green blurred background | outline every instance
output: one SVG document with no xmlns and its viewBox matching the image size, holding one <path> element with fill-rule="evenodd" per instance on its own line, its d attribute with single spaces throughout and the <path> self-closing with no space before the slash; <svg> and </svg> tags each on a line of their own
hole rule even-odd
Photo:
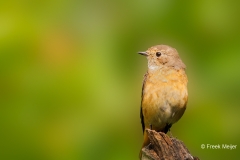
<svg viewBox="0 0 240 160">
<path fill-rule="evenodd" d="M 0 2 L 0 160 L 19 160 L 23 159 L 40 160 L 131 160 L 138 159 L 138 155 L 142 142 L 142 133 L 139 114 L 141 90 L 143 76 L 147 69 L 147 60 L 136 52 L 143 51 L 156 44 L 167 44 L 177 49 L 186 65 L 189 82 L 189 101 L 187 110 L 181 120 L 172 127 L 172 134 L 183 141 L 192 153 L 202 159 L 239 159 L 240 129 L 239 103 L 240 95 L 240 8 L 240 3 L 236 1 L 210 0 L 195 1 L 159 0 L 135 0 L 131 1 L 125 0 L 117 1 L 103 0 L 99 1 L 95 0 L 87 1 L 65 0 L 61 1 L 53 0 L 34 1 L 24 0 Z M 201 149 L 201 144 L 231 144 L 238 145 L 236 150 L 217 150 Z"/>
</svg>

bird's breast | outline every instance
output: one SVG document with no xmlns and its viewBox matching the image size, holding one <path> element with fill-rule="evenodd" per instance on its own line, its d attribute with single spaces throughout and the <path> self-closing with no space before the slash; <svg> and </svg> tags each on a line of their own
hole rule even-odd
<svg viewBox="0 0 240 160">
<path fill-rule="evenodd" d="M 145 82 L 143 90 L 142 108 L 144 117 L 145 124 L 146 126 L 151 125 L 155 126 L 156 129 L 160 130 L 165 127 L 166 123 L 175 123 L 182 115 L 186 107 L 187 100 L 188 96 L 187 89 L 187 78 L 184 70 L 176 70 L 172 70 L 155 72 L 153 73 L 148 73 Z"/>
</svg>

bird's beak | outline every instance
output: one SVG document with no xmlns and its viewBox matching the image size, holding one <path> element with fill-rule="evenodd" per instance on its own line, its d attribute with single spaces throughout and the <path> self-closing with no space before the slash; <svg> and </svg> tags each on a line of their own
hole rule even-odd
<svg viewBox="0 0 240 160">
<path fill-rule="evenodd" d="M 143 56 L 148 56 L 147 52 L 138 52 L 138 54 L 145 55 Z"/>
</svg>

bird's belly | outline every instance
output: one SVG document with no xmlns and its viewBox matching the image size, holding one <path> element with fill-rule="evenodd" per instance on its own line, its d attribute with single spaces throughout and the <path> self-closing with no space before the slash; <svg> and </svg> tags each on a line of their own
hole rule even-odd
<svg viewBox="0 0 240 160">
<path fill-rule="evenodd" d="M 177 88 L 176 89 L 175 85 L 170 86 L 162 83 L 161 87 L 155 87 L 151 86 L 145 87 L 146 91 L 143 98 L 142 106 L 145 123 L 145 124 L 148 129 L 151 125 L 152 129 L 154 129 L 160 131 L 164 129 L 167 123 L 168 124 L 172 124 L 178 121 L 181 117 L 185 110 L 187 99 L 187 91 L 186 87 L 181 84 L 177 85 L 179 87 Z"/>
</svg>

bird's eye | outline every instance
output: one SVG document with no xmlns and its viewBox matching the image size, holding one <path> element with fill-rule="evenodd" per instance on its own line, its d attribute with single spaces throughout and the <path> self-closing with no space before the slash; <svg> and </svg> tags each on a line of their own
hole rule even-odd
<svg viewBox="0 0 240 160">
<path fill-rule="evenodd" d="M 156 56 L 159 57 L 161 56 L 161 52 L 156 52 Z"/>
</svg>

